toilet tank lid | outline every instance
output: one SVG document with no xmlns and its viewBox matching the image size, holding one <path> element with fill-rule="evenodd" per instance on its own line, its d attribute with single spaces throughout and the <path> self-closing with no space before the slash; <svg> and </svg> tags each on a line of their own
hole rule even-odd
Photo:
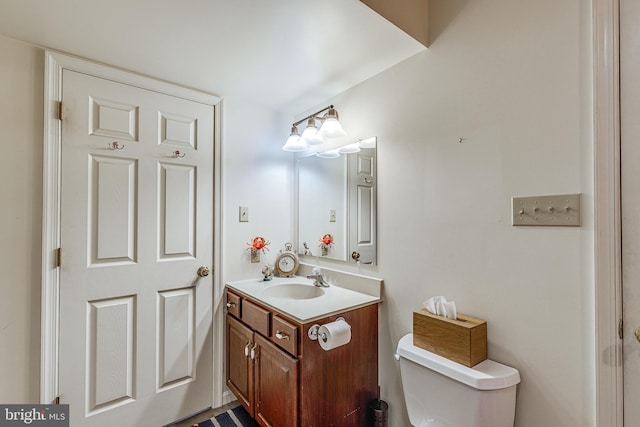
<svg viewBox="0 0 640 427">
<path fill-rule="evenodd" d="M 479 390 L 496 390 L 510 387 L 519 383 L 520 379 L 518 370 L 488 359 L 472 367 L 468 367 L 455 362 L 413 345 L 413 334 L 410 333 L 404 336 L 399 342 L 397 348 L 397 354 L 401 357 L 405 358 L 425 367 Z"/>
</svg>

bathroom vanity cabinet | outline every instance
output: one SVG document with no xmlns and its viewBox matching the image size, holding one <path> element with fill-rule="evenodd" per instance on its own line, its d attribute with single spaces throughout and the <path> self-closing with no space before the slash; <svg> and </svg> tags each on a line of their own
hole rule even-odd
<svg viewBox="0 0 640 427">
<path fill-rule="evenodd" d="M 226 289 L 226 384 L 247 410 L 264 427 L 292 427 L 365 426 L 367 402 L 376 398 L 378 381 L 378 308 L 376 303 L 343 312 L 303 321 L 297 320 L 248 296 L 233 290 Z M 339 317 L 343 317 L 351 327 L 351 340 L 348 344 L 326 351 L 321 348 L 318 341 L 310 339 L 307 334 L 310 327 L 335 321 Z"/>
</svg>

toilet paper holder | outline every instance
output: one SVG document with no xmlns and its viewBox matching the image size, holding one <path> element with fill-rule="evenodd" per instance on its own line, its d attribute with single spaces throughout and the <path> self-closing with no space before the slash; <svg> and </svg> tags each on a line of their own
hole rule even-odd
<svg viewBox="0 0 640 427">
<path fill-rule="evenodd" d="M 321 338 L 325 343 L 327 339 L 325 334 L 319 334 L 325 336 L 321 336 L 320 337 L 318 332 L 321 325 L 317 324 L 313 324 L 309 329 L 307 334 L 309 338 L 310 339 L 315 341 Z M 334 321 L 339 321 L 341 320 L 346 322 L 346 321 L 343 317 L 339 317 Z"/>
</svg>

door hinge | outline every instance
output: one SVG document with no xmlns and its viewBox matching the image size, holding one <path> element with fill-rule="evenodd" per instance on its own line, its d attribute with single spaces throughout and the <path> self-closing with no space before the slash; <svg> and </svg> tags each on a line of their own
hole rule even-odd
<svg viewBox="0 0 640 427">
<path fill-rule="evenodd" d="M 61 267 L 62 255 L 61 247 L 56 249 L 55 257 L 55 261 L 56 267 Z"/>
<path fill-rule="evenodd" d="M 60 396 L 56 396 L 55 400 L 54 401 L 55 404 L 58 405 L 60 404 Z"/>
<path fill-rule="evenodd" d="M 623 340 L 623 320 L 621 319 L 619 320 L 618 329 L 618 335 L 620 340 Z"/>
<path fill-rule="evenodd" d="M 62 121 L 62 101 L 59 101 L 57 107 L 57 119 L 61 121 Z"/>
</svg>

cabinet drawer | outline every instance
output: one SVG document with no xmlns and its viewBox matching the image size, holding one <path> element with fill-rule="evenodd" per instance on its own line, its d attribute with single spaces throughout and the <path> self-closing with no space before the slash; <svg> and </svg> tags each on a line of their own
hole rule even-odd
<svg viewBox="0 0 640 427">
<path fill-rule="evenodd" d="M 270 312 L 258 306 L 247 300 L 244 300 L 242 306 L 242 318 L 243 322 L 256 331 L 269 338 L 269 330 L 270 332 L 269 324 Z"/>
<path fill-rule="evenodd" d="M 290 323 L 274 314 L 272 321 L 272 331 L 271 338 L 274 343 L 289 353 L 294 356 L 298 356 L 298 328 Z"/>
<path fill-rule="evenodd" d="M 227 312 L 235 317 L 240 318 L 241 316 L 241 298 L 237 295 L 231 292 L 227 291 L 226 296 L 226 302 Z"/>
</svg>

